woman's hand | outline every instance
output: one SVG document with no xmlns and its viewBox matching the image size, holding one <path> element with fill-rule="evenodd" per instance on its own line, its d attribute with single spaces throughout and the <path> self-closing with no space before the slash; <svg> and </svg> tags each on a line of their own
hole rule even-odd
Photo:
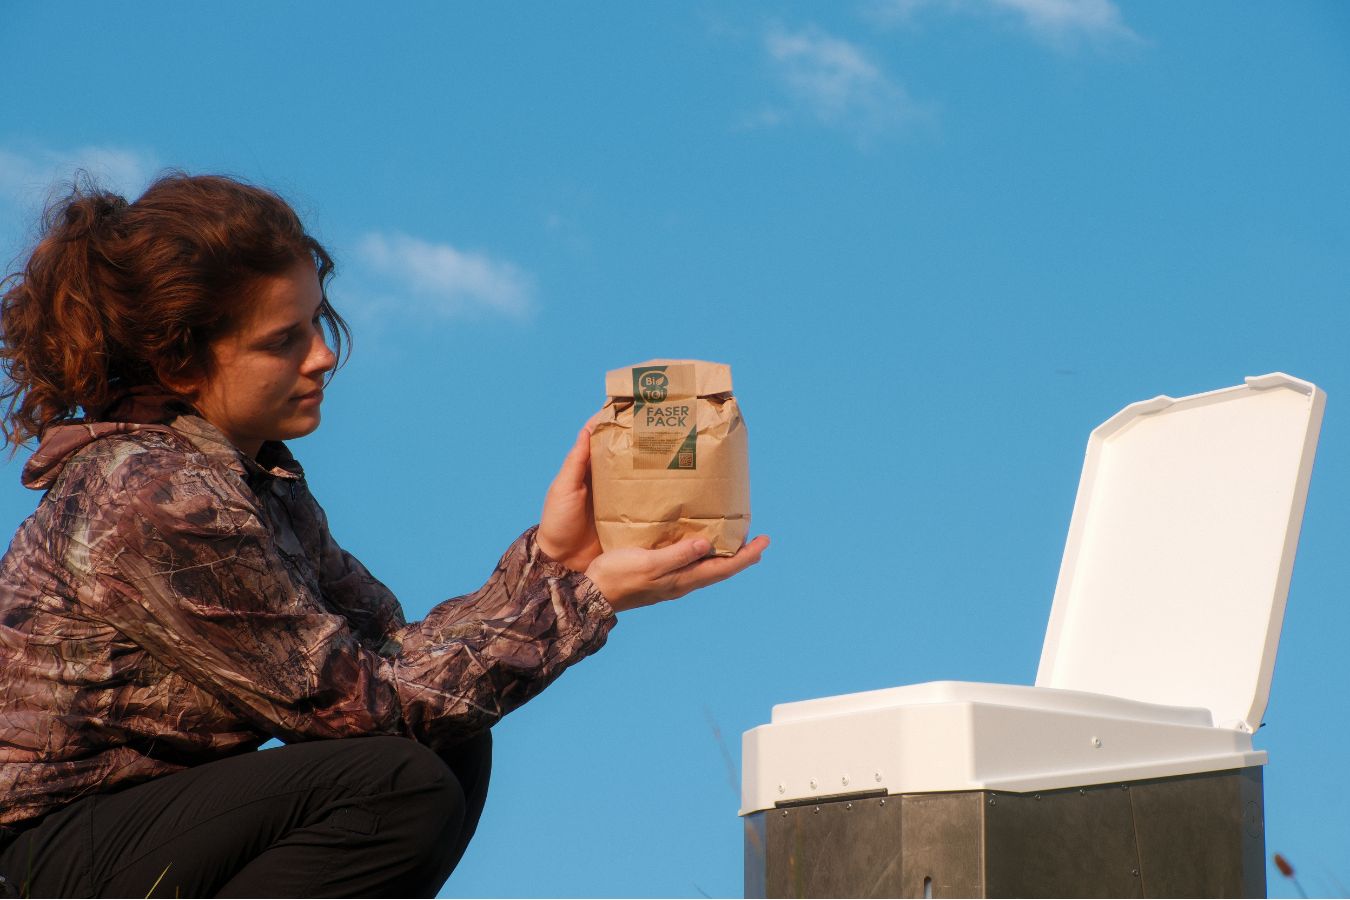
<svg viewBox="0 0 1350 900">
<path fill-rule="evenodd" d="M 705 539 L 687 539 L 666 547 L 653 550 L 626 548 L 609 551 L 596 556 L 585 573 L 601 592 L 616 612 L 640 607 L 683 596 L 692 591 L 726 579 L 758 562 L 769 543 L 767 536 L 760 536 L 745 544 L 733 557 L 708 557 L 712 545 Z"/>
<path fill-rule="evenodd" d="M 585 572 L 602 551 L 596 531 L 590 493 L 590 429 L 594 419 L 582 428 L 547 493 L 536 539 L 543 552 L 574 571 Z"/>
<path fill-rule="evenodd" d="M 603 553 L 595 527 L 590 488 L 590 430 L 598 416 L 583 426 L 547 493 L 537 535 L 538 546 L 546 554 L 574 571 L 584 572 L 599 589 L 616 612 L 677 598 L 697 589 L 726 579 L 757 562 L 770 541 L 764 536 L 756 537 L 731 557 L 708 557 L 712 545 L 705 539 L 687 539 L 657 550 L 625 548 Z"/>
</svg>

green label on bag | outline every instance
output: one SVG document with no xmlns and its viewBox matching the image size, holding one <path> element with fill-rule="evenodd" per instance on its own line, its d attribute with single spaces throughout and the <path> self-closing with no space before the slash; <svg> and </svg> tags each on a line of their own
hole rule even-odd
<svg viewBox="0 0 1350 900">
<path fill-rule="evenodd" d="M 680 365 L 638 367 L 632 368 L 634 397 L 634 467 L 640 469 L 697 469 L 696 385 L 694 366 Z"/>
</svg>

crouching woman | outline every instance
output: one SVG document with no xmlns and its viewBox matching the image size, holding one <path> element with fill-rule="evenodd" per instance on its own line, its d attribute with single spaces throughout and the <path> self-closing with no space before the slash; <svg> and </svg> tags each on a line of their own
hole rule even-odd
<svg viewBox="0 0 1350 900">
<path fill-rule="evenodd" d="M 408 623 L 392 593 L 337 544 L 284 441 L 313 432 L 348 329 L 325 296 L 334 263 L 286 203 L 270 192 L 226 178 L 174 174 L 158 180 L 134 204 L 100 190 L 77 190 L 49 211 L 41 237 L 22 269 L 7 279 L 0 308 L 0 362 L 5 369 L 3 436 L 11 446 L 41 439 L 21 477 L 44 495 L 0 562 L 0 870 L 6 890 L 38 896 L 348 896 L 433 896 L 455 866 L 475 830 L 489 782 L 491 726 L 604 643 L 618 611 L 670 599 L 734 574 L 757 561 L 768 540 L 759 537 L 731 559 L 709 558 L 707 542 L 690 540 L 659 550 L 601 552 L 589 513 L 587 434 L 583 429 L 546 496 L 542 519 L 509 546 L 483 588 L 437 605 L 421 622 Z M 251 753 L 274 736 L 286 746 Z"/>
</svg>

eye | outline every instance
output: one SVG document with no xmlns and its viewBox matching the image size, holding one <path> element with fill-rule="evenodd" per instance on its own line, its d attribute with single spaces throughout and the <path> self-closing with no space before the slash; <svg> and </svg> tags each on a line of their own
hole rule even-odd
<svg viewBox="0 0 1350 900">
<path fill-rule="evenodd" d="M 279 351 L 287 349 L 294 344 L 298 336 L 297 331 L 289 331 L 274 340 L 267 345 L 267 349 Z"/>
</svg>

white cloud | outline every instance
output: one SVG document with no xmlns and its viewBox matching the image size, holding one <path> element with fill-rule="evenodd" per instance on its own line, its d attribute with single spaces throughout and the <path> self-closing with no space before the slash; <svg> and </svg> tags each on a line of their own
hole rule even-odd
<svg viewBox="0 0 1350 900">
<path fill-rule="evenodd" d="M 87 172 L 99 186 L 125 195 L 132 200 L 143 190 L 158 167 L 152 155 L 139 151 L 115 146 L 87 146 L 66 150 L 0 148 L 0 198 L 14 205 L 25 206 L 43 203 L 53 191 L 70 182 L 79 170 Z"/>
<path fill-rule="evenodd" d="M 989 13 L 1013 17 L 1036 37 L 1048 43 L 1064 46 L 1082 39 L 1105 40 L 1137 40 L 1138 36 L 1125 23 L 1119 9 L 1112 0 L 883 0 L 873 8 L 883 19 L 908 20 L 921 10 L 938 8 L 951 12 Z"/>
<path fill-rule="evenodd" d="M 447 244 L 429 242 L 402 234 L 369 233 L 362 238 L 357 249 L 358 261 L 369 274 L 378 277 L 385 286 L 379 293 L 385 295 L 402 294 L 397 305 L 406 309 L 411 302 L 417 309 L 449 316 L 468 315 L 484 312 L 500 314 L 515 318 L 524 318 L 533 310 L 533 280 L 514 264 L 493 258 L 481 252 L 462 250 Z"/>
<path fill-rule="evenodd" d="M 813 26 L 795 32 L 774 24 L 764 34 L 764 47 L 777 75 L 795 104 L 819 122 L 851 129 L 865 136 L 917 113 L 917 107 L 902 86 L 895 82 L 859 47 Z M 776 124 L 789 118 L 782 110 L 765 109 L 746 120 L 748 126 Z"/>
</svg>

